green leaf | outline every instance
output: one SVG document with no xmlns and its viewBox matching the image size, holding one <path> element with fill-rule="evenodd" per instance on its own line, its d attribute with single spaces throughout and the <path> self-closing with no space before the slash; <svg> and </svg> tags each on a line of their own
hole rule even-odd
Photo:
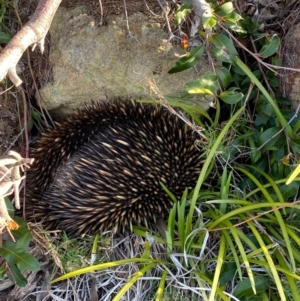
<svg viewBox="0 0 300 301">
<path fill-rule="evenodd" d="M 208 17 L 204 16 L 203 15 L 202 21 L 203 19 L 203 27 L 206 29 L 210 29 L 216 26 L 216 25 L 218 21 L 216 17 L 212 15 Z"/>
<path fill-rule="evenodd" d="M 192 67 L 193 67 L 202 56 L 204 52 L 204 45 L 200 45 L 192 50 L 192 51 L 182 58 L 177 61 L 176 60 L 175 66 L 168 71 L 169 74 L 171 74 L 183 71 Z"/>
<path fill-rule="evenodd" d="M 264 145 L 262 149 L 262 153 L 263 152 L 269 149 L 273 146 L 277 144 L 275 143 L 283 136 L 280 134 L 276 135 L 279 131 L 280 129 L 276 127 L 273 127 L 269 128 L 259 135 L 259 143 L 260 145 Z M 265 142 L 267 141 L 268 141 L 267 143 Z"/>
<path fill-rule="evenodd" d="M 214 16 L 211 8 L 210 5 L 204 1 L 204 3 L 206 3 L 206 7 L 204 8 L 203 9 L 204 12 L 202 16 L 202 25 L 204 29 L 210 29 L 216 26 L 216 25 L 218 21 L 216 16 Z"/>
<path fill-rule="evenodd" d="M 237 92 L 235 91 L 239 89 L 235 87 L 232 87 L 227 90 L 221 93 L 220 94 L 219 96 L 225 103 L 230 104 L 235 104 L 241 100 L 244 96 L 243 93 L 239 92 Z"/>
<path fill-rule="evenodd" d="M 259 25 L 257 21 L 250 17 L 244 15 L 240 22 L 241 26 L 243 27 L 245 31 L 249 33 L 249 34 L 255 31 L 257 31 L 256 30 L 258 26 Z"/>
<path fill-rule="evenodd" d="M 256 106 L 256 110 L 259 114 L 260 115 L 267 115 L 269 117 L 274 116 L 274 111 L 271 104 L 270 103 L 265 101 L 265 98 L 261 98 L 263 99 L 260 99 Z"/>
<path fill-rule="evenodd" d="M 9 279 L 14 283 L 21 287 L 25 287 L 27 285 L 27 281 L 26 279 L 21 273 L 17 266 L 13 265 L 10 266 L 10 272 L 13 274 L 8 274 Z"/>
<path fill-rule="evenodd" d="M 240 298 L 244 296 L 248 298 L 250 298 L 253 296 L 255 296 L 253 291 L 251 285 L 249 278 L 244 278 L 242 281 L 238 282 L 238 283 L 233 293 L 234 297 Z M 256 291 L 257 293 L 265 291 L 268 289 L 270 284 L 268 278 L 263 276 L 257 276 L 253 279 L 255 280 L 255 285 Z"/>
<path fill-rule="evenodd" d="M 7 197 L 4 197 L 5 204 L 6 206 L 10 217 L 14 218 L 14 208 L 12 203 L 9 198 L 10 197 L 5 196 Z"/>
<path fill-rule="evenodd" d="M 300 154 L 300 139 L 298 138 L 294 138 L 290 140 L 290 146 L 292 149 L 294 153 Z"/>
<path fill-rule="evenodd" d="M 224 22 L 224 25 L 228 23 L 229 24 L 236 25 L 240 27 L 243 32 L 245 32 L 245 31 L 240 24 L 237 23 L 241 20 L 242 20 L 241 14 L 240 16 L 239 14 L 235 12 L 231 12 L 231 13 L 225 16 L 224 17 L 224 18 L 226 22 Z"/>
<path fill-rule="evenodd" d="M 24 252 L 25 253 L 21 254 L 21 258 L 18 259 L 17 264 L 17 265 L 22 273 L 23 271 L 27 270 L 33 271 L 37 271 L 40 269 L 40 265 L 38 261 L 35 257 L 28 253 Z"/>
<path fill-rule="evenodd" d="M 235 48 L 233 43 L 228 37 L 223 34 L 217 34 L 211 37 L 212 44 L 216 47 L 212 49 L 212 52 L 216 58 L 220 60 L 225 62 L 234 63 L 238 54 Z"/>
<path fill-rule="evenodd" d="M 192 81 L 190 82 L 185 85 L 185 91 L 190 94 L 203 94 L 214 95 L 214 94 L 217 90 L 218 89 L 217 76 L 213 74 L 206 74 L 196 79 L 198 80 Z"/>
<path fill-rule="evenodd" d="M 219 281 L 220 285 L 224 285 L 234 280 L 237 271 L 237 267 L 235 262 L 225 262 L 223 265 L 222 270 Z"/>
<path fill-rule="evenodd" d="M 0 248 L 0 254 L 5 258 L 11 268 L 15 263 L 21 271 L 28 270 L 34 271 L 38 271 L 40 267 L 39 262 L 31 255 L 25 251 L 25 250 L 15 243 L 9 241 L 5 241 L 7 242 L 4 242 L 2 248 Z"/>
<path fill-rule="evenodd" d="M 231 83 L 232 79 L 231 73 L 225 68 L 221 68 L 223 69 L 216 69 L 216 74 L 217 72 L 218 77 L 220 80 L 224 89 Z"/>
<path fill-rule="evenodd" d="M 185 20 L 187 15 L 192 11 L 192 2 L 190 1 L 185 1 L 178 9 L 175 13 L 175 16 L 174 21 L 175 25 L 179 25 L 181 24 L 183 20 Z"/>
<path fill-rule="evenodd" d="M 271 37 L 272 38 L 267 38 L 266 41 L 266 43 L 262 48 L 259 53 L 261 57 L 266 58 L 271 56 L 276 53 L 280 45 L 280 38 L 276 34 Z"/>
<path fill-rule="evenodd" d="M 37 121 L 41 121 L 41 114 L 35 111 L 32 111 L 32 118 Z"/>
<path fill-rule="evenodd" d="M 284 185 L 286 184 L 280 186 L 280 189 L 284 198 L 287 200 L 290 198 L 294 198 L 295 194 L 296 195 L 299 188 L 299 182 L 293 182 L 288 185 Z"/>
<path fill-rule="evenodd" d="M 28 248 L 29 244 L 32 239 L 32 235 L 28 230 L 27 233 L 26 233 L 17 240 L 16 245 L 18 246 L 24 250 L 26 250 Z"/>
<path fill-rule="evenodd" d="M 229 14 L 234 11 L 234 7 L 232 3 L 233 2 L 229 2 L 225 3 L 219 6 L 215 9 L 215 12 L 218 16 L 223 17 Z"/>
<path fill-rule="evenodd" d="M 269 119 L 270 117 L 270 116 L 260 113 L 262 114 L 256 115 L 256 116 L 254 124 L 257 126 L 265 125 Z"/>
<path fill-rule="evenodd" d="M 5 270 L 6 272 L 5 268 L 0 266 L 0 280 L 3 279 L 3 278 L 5 274 Z"/>
<path fill-rule="evenodd" d="M 240 24 L 240 22 L 231 22 L 227 21 L 229 22 L 224 22 L 223 26 L 224 25 L 227 28 L 232 30 L 233 31 L 240 33 L 247 33 Z"/>
<path fill-rule="evenodd" d="M 0 32 L 0 43 L 6 44 L 12 39 L 13 35 L 8 34 L 4 32 Z"/>
</svg>

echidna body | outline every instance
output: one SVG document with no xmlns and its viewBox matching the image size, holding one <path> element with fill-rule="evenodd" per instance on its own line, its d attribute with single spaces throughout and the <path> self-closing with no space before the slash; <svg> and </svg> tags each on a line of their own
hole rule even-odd
<svg viewBox="0 0 300 301">
<path fill-rule="evenodd" d="M 117 231 L 132 224 L 144 224 L 164 214 L 172 207 L 173 203 L 162 188 L 160 181 L 179 199 L 185 188 L 193 188 L 199 175 L 201 164 L 199 158 L 200 154 L 195 145 L 197 134 L 179 118 L 160 106 L 145 105 L 130 101 L 124 102 L 97 102 L 78 111 L 60 124 L 53 130 L 43 134 L 30 154 L 35 160 L 27 175 L 26 211 L 28 220 L 42 221 L 46 228 L 63 230 L 72 235 L 79 235 L 113 229 Z"/>
</svg>

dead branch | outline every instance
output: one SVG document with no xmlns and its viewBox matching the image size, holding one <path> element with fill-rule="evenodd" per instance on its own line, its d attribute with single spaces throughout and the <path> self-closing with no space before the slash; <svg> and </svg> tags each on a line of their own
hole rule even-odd
<svg viewBox="0 0 300 301">
<path fill-rule="evenodd" d="M 22 81 L 19 77 L 16 72 L 16 66 L 24 52 L 29 46 L 33 45 L 33 50 L 37 44 L 43 54 L 45 37 L 49 29 L 54 16 L 62 0 L 40 0 L 36 10 L 29 22 L 28 21 L 25 25 L 12 39 L 0 54 L 0 81 L 2 81 L 7 74 L 9 78 L 15 86 L 21 85 Z"/>
<path fill-rule="evenodd" d="M 204 17 L 208 14 L 210 13 L 211 9 L 209 4 L 204 0 L 192 0 L 195 15 L 194 17 L 194 21 L 192 24 L 192 26 L 190 32 L 190 37 L 194 37 L 194 35 L 198 32 L 202 17 Z"/>
<path fill-rule="evenodd" d="M 20 154 L 10 150 L 5 158 L 0 158 L 0 236 L 5 228 L 9 230 L 18 228 L 18 224 L 10 217 L 3 197 L 10 195 L 14 192 L 15 200 L 15 207 L 20 210 L 19 193 L 19 188 L 23 179 L 26 177 L 20 175 L 20 168 L 23 172 L 25 167 L 29 168 L 29 164 L 33 163 L 34 159 L 22 158 Z"/>
</svg>

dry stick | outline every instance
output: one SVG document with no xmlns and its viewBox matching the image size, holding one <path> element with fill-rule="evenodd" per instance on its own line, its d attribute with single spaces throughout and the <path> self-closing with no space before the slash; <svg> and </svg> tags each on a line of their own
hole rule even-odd
<svg viewBox="0 0 300 301">
<path fill-rule="evenodd" d="M 25 25 L 12 39 L 0 54 L 0 81 L 2 81 L 7 74 L 9 78 L 16 86 L 21 85 L 22 81 L 17 74 L 16 69 L 17 64 L 24 52 L 29 46 L 34 45 L 33 50 L 37 44 L 38 45 L 42 53 L 44 49 L 44 40 L 52 21 L 55 14 L 62 0 L 40 0 L 36 10 L 29 22 L 28 21 Z"/>
<path fill-rule="evenodd" d="M 26 150 L 26 156 L 24 157 L 28 158 L 29 150 L 29 146 L 27 128 L 27 112 L 26 99 L 25 94 L 23 88 L 19 88 L 19 92 L 21 92 L 22 97 L 24 106 L 25 106 L 23 111 L 24 113 L 24 124 L 23 122 L 24 127 L 21 132 L 25 129 L 25 143 L 26 147 L 25 152 Z M 36 91 L 38 91 L 37 86 L 34 75 L 33 74 L 32 65 L 31 67 L 30 53 L 27 48 L 26 55 L 27 53 L 27 61 L 30 72 L 33 82 L 33 84 L 36 89 Z M 21 26 L 23 26 L 22 21 L 18 13 L 18 11 L 14 1 L 13 0 L 14 9 L 17 16 L 17 18 Z M 20 109 L 18 105 L 19 121 L 20 126 L 22 123 L 20 119 Z M 41 109 L 41 113 L 43 117 L 44 120 L 46 120 L 43 109 Z M 40 108 L 43 108 L 42 104 L 39 103 Z M 52 120 L 48 113 L 48 117 L 50 118 L 51 122 Z"/>
<path fill-rule="evenodd" d="M 166 8 L 166 6 L 169 4 L 165 2 L 165 6 L 159 1 L 161 0 L 157 0 L 157 1 L 161 8 L 164 14 L 166 22 L 167 22 L 167 25 L 170 36 L 168 40 L 169 43 L 174 37 L 168 17 L 168 12 Z"/>
<path fill-rule="evenodd" d="M 123 0 L 124 6 L 125 15 L 126 21 L 126 25 L 128 33 L 129 38 L 130 37 L 133 37 L 133 35 L 130 31 L 129 24 L 128 15 L 127 11 L 126 0 Z"/>
<path fill-rule="evenodd" d="M 154 16 L 159 17 L 159 15 L 154 13 L 150 8 L 146 0 L 144 0 L 145 5 L 149 12 Z"/>
<path fill-rule="evenodd" d="M 52 127 L 54 126 L 54 123 L 47 109 L 46 109 L 42 100 L 42 95 L 41 97 L 40 92 L 37 86 L 36 80 L 34 74 L 30 58 L 30 53 L 28 49 L 27 48 L 26 54 L 27 52 L 27 56 L 28 68 L 29 68 L 32 79 L 33 85 L 35 89 L 36 92 L 37 90 L 38 97 L 36 97 L 38 105 L 38 106 L 40 109 L 39 113 L 41 114 L 43 119 L 46 123 L 48 127 L 50 127 L 48 124 L 47 119 L 45 115 L 46 114 L 50 122 Z M 27 152 L 27 148 L 26 147 L 26 150 Z M 26 99 L 23 100 L 26 101 Z M 27 127 L 24 128 L 27 129 Z M 27 143 L 26 146 L 27 147 Z"/>
<path fill-rule="evenodd" d="M 102 2 L 103 1 L 99 0 L 100 12 L 100 23 L 99 23 L 101 27 L 103 24 L 103 9 Z"/>
<path fill-rule="evenodd" d="M 265 73 L 260 63 L 258 61 L 258 66 L 260 70 L 263 77 L 264 81 L 267 86 L 269 92 L 270 91 L 271 93 L 273 98 L 275 98 L 275 92 L 274 94 L 273 90 L 270 85 L 267 78 L 266 77 Z M 253 48 L 256 53 L 257 53 L 257 50 L 254 42 L 252 37 L 250 37 L 250 40 Z"/>
<path fill-rule="evenodd" d="M 171 106 L 169 104 L 157 87 L 154 82 L 149 79 L 148 82 L 148 84 L 151 90 L 157 95 L 159 104 L 168 109 L 171 113 L 179 118 L 187 124 L 192 129 L 199 134 L 199 136 L 203 138 L 206 142 L 208 139 L 202 132 L 205 130 L 193 122 L 187 119 L 182 113 L 178 112 Z"/>
<path fill-rule="evenodd" d="M 195 35 L 198 31 L 199 26 L 201 22 L 202 17 L 206 15 L 205 14 L 211 10 L 210 5 L 204 0 L 192 0 L 195 15 L 194 19 L 194 23 L 192 23 L 192 26 L 190 32 L 190 37 L 194 37 Z"/>
</svg>

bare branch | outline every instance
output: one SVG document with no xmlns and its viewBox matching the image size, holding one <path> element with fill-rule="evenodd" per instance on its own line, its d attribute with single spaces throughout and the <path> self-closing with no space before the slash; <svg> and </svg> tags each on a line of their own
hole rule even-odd
<svg viewBox="0 0 300 301">
<path fill-rule="evenodd" d="M 40 0 L 37 8 L 30 21 L 26 23 L 24 27 L 15 35 L 5 48 L 0 54 L 0 81 L 2 81 L 7 74 L 13 83 L 17 86 L 21 85 L 22 81 L 18 76 L 16 70 L 16 66 L 24 52 L 29 46 L 34 45 L 34 48 L 37 44 L 43 53 L 44 47 L 44 40 L 47 33 L 49 29 L 54 16 L 62 0 Z"/>
<path fill-rule="evenodd" d="M 202 17 L 208 14 L 210 14 L 209 13 L 211 9 L 209 4 L 204 0 L 192 0 L 194 11 L 195 12 L 194 23 L 192 23 L 192 26 L 190 32 L 190 37 L 194 37 L 194 36 L 198 31 L 199 26 L 201 22 Z"/>
<path fill-rule="evenodd" d="M 9 216 L 7 208 L 4 199 L 4 197 L 13 193 L 14 191 L 15 201 L 15 207 L 20 210 L 19 192 L 19 188 L 23 179 L 26 177 L 20 175 L 20 169 L 24 170 L 24 166 L 28 168 L 30 163 L 31 165 L 34 159 L 24 158 L 19 154 L 14 151 L 10 150 L 5 158 L 0 158 L 0 236 L 5 228 L 8 230 L 17 229 L 19 225 Z"/>
</svg>

